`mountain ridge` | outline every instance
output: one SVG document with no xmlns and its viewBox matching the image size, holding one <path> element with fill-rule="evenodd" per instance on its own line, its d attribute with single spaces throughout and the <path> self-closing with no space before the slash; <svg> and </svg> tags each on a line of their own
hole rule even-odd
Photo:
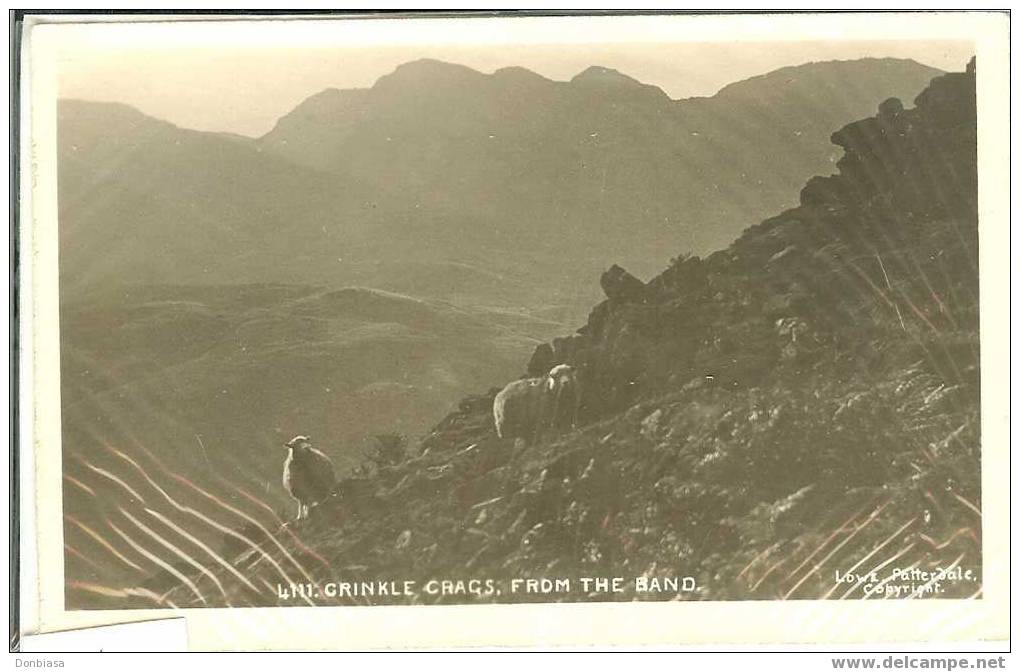
<svg viewBox="0 0 1020 672">
<path fill-rule="evenodd" d="M 728 95 L 744 87 L 788 74 L 807 71 L 813 68 L 835 64 L 860 63 L 897 63 L 912 64 L 936 74 L 943 71 L 910 58 L 880 57 L 864 57 L 855 59 L 829 59 L 802 63 L 783 67 L 726 84 L 714 93 L 673 98 L 656 85 L 643 82 L 614 68 L 596 65 L 589 66 L 566 80 L 555 80 L 522 66 L 504 66 L 489 73 L 449 61 L 427 58 L 419 59 L 401 64 L 392 72 L 380 76 L 372 86 L 360 87 L 327 87 L 312 93 L 279 118 L 275 124 L 308 101 L 318 98 L 370 90 L 381 80 L 399 72 L 416 69 L 416 64 L 424 63 L 446 67 L 487 78 L 515 78 L 552 84 L 568 84 L 578 81 L 584 82 L 602 78 L 598 75 L 613 73 L 611 80 L 661 90 L 672 102 L 698 101 L 722 95 Z M 61 97 L 58 102 L 119 106 L 136 112 L 155 121 L 160 121 L 180 129 L 217 135 L 226 135 L 257 141 L 273 131 L 251 136 L 228 131 L 201 131 L 176 124 L 144 111 L 133 105 L 121 102 L 71 97 Z"/>
<path fill-rule="evenodd" d="M 616 260 L 641 277 L 650 277 L 664 261 L 664 248 L 706 253 L 726 246 L 749 223 L 795 203 L 798 190 L 811 175 L 830 173 L 836 157 L 827 140 L 830 133 L 891 95 L 912 98 L 937 71 L 898 59 L 842 65 L 815 64 L 778 95 L 766 80 L 761 95 L 741 94 L 736 103 L 712 97 L 673 102 L 656 89 L 596 66 L 574 84 L 552 81 L 518 67 L 488 74 L 435 62 L 410 64 L 399 78 L 427 82 L 414 71 L 442 72 L 441 79 L 474 83 L 443 88 L 392 86 L 347 90 L 329 89 L 309 97 L 265 136 L 253 140 L 181 129 L 144 116 L 82 102 L 59 102 L 58 126 L 61 217 L 63 274 L 69 294 L 108 284 L 261 281 L 306 284 L 367 284 L 385 288 L 408 285 L 403 269 L 460 263 L 491 267 L 509 280 L 505 288 L 465 284 L 456 292 L 479 304 L 528 305 L 544 294 L 535 277 L 559 277 L 564 309 L 581 311 L 591 299 L 592 277 Z M 614 87 L 583 85 L 608 77 Z"/>
</svg>

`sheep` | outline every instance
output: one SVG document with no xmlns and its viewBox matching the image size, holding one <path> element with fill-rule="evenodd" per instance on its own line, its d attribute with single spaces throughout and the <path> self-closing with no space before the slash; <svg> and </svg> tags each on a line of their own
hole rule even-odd
<svg viewBox="0 0 1020 672">
<path fill-rule="evenodd" d="M 332 494 L 336 485 L 335 472 L 331 459 L 313 447 L 308 436 L 298 435 L 283 445 L 289 450 L 284 463 L 282 480 L 285 489 L 298 503 L 297 521 L 308 517 L 310 507 L 322 502 Z"/>
<path fill-rule="evenodd" d="M 576 426 L 577 412 L 580 402 L 580 390 L 574 369 L 568 365 L 562 364 L 554 367 L 546 376 L 513 381 L 497 394 L 493 403 L 493 415 L 496 432 L 500 438 L 520 438 L 527 443 L 537 440 L 545 429 L 561 426 L 567 421 L 571 427 Z"/>
<path fill-rule="evenodd" d="M 576 371 L 572 366 L 565 364 L 561 364 L 552 368 L 549 372 L 547 386 L 554 398 L 552 421 L 556 426 L 568 425 L 571 429 L 576 428 L 581 401 L 581 390 Z"/>
</svg>

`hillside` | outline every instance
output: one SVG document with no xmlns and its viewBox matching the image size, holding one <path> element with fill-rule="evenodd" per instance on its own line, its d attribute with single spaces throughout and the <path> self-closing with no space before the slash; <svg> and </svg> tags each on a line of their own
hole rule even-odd
<svg viewBox="0 0 1020 672">
<path fill-rule="evenodd" d="M 805 64 L 730 85 L 714 97 L 675 101 L 660 90 L 608 68 L 590 67 L 566 83 L 549 80 L 521 68 L 508 68 L 488 75 L 460 66 L 425 59 L 405 64 L 366 91 L 325 90 L 282 118 L 258 145 L 291 160 L 320 170 L 350 172 L 367 184 L 413 194 L 431 207 L 445 207 L 487 232 L 493 245 L 505 247 L 516 241 L 527 250 L 550 246 L 593 272 L 617 260 L 643 277 L 667 262 L 664 249 L 703 253 L 726 247 L 739 233 L 735 223 L 759 220 L 767 214 L 793 204 L 800 185 L 813 174 L 830 172 L 835 155 L 826 141 L 832 130 L 864 115 L 889 96 L 912 98 L 938 72 L 911 61 L 890 58 Z"/>
<path fill-rule="evenodd" d="M 345 472 L 360 464 L 373 446 L 372 435 L 387 431 L 419 436 L 459 397 L 492 380 L 511 375 L 517 363 L 537 343 L 535 334 L 555 334 L 556 325 L 516 313 L 473 310 L 365 288 L 328 289 L 285 285 L 208 286 L 149 286 L 77 303 L 61 312 L 62 328 L 74 334 L 61 348 L 64 474 L 71 479 L 88 481 L 97 475 L 92 466 L 110 468 L 111 448 L 141 459 L 151 454 L 168 470 L 191 481 L 208 485 L 214 472 L 247 492 L 256 492 L 273 510 L 289 509 L 289 500 L 278 484 L 284 442 L 299 432 L 313 436 Z M 102 527 L 109 509 L 68 479 L 64 508 L 91 528 Z M 231 505 L 248 503 L 242 494 L 213 480 L 211 487 Z M 102 575 L 117 584 L 124 580 L 121 565 L 105 566 Z M 81 558 L 71 557 L 67 566 L 74 576 L 83 568 Z M 127 463 L 117 459 L 111 473 L 121 473 Z M 195 505 L 193 493 L 183 500 Z"/>
<path fill-rule="evenodd" d="M 527 446 L 499 440 L 492 429 L 493 390 L 468 397 L 402 458 L 345 474 L 333 499 L 315 508 L 310 520 L 280 528 L 272 512 L 235 512 L 209 503 L 208 515 L 235 526 L 225 547 L 231 567 L 149 572 L 145 590 L 106 596 L 113 605 L 271 604 L 672 599 L 803 599 L 863 597 L 861 587 L 835 585 L 834 570 L 955 567 L 973 573 L 965 580 L 940 584 L 936 597 L 979 596 L 981 559 L 976 127 L 973 62 L 967 72 L 936 77 L 907 110 L 897 99 L 882 102 L 876 115 L 851 123 L 831 136 L 842 151 L 837 175 L 809 180 L 799 205 L 746 230 L 732 245 L 703 259 L 682 254 L 647 284 L 637 283 L 618 267 L 603 275 L 604 300 L 576 333 L 537 348 L 526 367 L 534 374 L 565 361 L 580 370 L 583 392 L 581 426 Z M 276 585 L 296 581 L 415 580 L 481 578 L 480 588 L 387 597 L 327 598 L 321 592 L 280 598 Z M 621 593 L 509 594 L 510 579 L 594 577 L 694 578 L 697 592 L 635 593 L 631 582 Z M 116 496 L 129 513 L 137 496 L 155 499 L 149 482 L 125 468 Z M 68 600 L 95 604 L 98 591 L 79 584 L 68 589 Z M 158 463 L 144 461 L 160 480 Z"/>
<path fill-rule="evenodd" d="M 152 284 L 266 282 L 295 282 L 306 275 L 299 270 L 326 235 L 323 214 L 344 202 L 363 218 L 370 210 L 367 200 L 352 183 L 306 171 L 228 136 L 184 130 L 152 118 L 124 105 L 62 100 L 58 105 L 58 157 L 61 287 L 65 299 L 128 284 Z"/>
<path fill-rule="evenodd" d="M 416 296 L 446 299 L 445 291 L 479 306 L 565 308 L 574 321 L 596 297 L 592 281 L 604 266 L 619 261 L 643 278 L 660 268 L 673 250 L 708 252 L 730 244 L 744 223 L 793 204 L 800 185 L 813 174 L 830 172 L 834 155 L 826 140 L 831 130 L 863 115 L 888 96 L 912 98 L 937 71 L 911 61 L 870 59 L 810 64 L 730 86 L 712 98 L 673 101 L 660 90 L 607 68 L 591 67 L 567 82 L 554 82 L 522 68 L 506 68 L 490 75 L 439 61 L 417 61 L 401 66 L 368 89 L 320 91 L 279 120 L 273 132 L 257 140 L 177 128 L 120 105 L 61 100 L 58 110 L 62 288 L 68 297 L 122 284 L 269 283 L 370 286 L 395 292 L 414 285 Z M 464 267 L 486 269 L 498 282 L 459 272 Z"/>
</svg>

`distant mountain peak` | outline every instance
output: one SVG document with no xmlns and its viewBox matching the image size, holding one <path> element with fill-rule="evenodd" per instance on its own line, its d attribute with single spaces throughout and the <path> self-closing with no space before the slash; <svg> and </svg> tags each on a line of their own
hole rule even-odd
<svg viewBox="0 0 1020 672">
<path fill-rule="evenodd" d="M 619 72 L 618 70 L 604 66 L 592 65 L 587 68 L 575 76 L 572 81 L 598 80 L 611 81 L 635 82 L 636 80 Z"/>
<path fill-rule="evenodd" d="M 923 72 L 929 79 L 943 73 L 939 69 L 922 64 L 912 59 L 887 57 L 867 57 L 856 59 L 838 59 L 808 62 L 784 67 L 729 84 L 721 89 L 715 96 L 725 99 L 749 95 L 756 96 L 772 96 L 783 95 L 786 88 L 798 84 L 807 88 L 814 88 L 819 92 L 818 85 L 825 83 L 820 78 L 825 79 L 830 84 L 836 82 L 834 75 L 851 78 L 865 73 L 884 73 L 886 77 L 906 76 L 910 73 Z"/>
<path fill-rule="evenodd" d="M 594 65 L 587 68 L 572 78 L 570 83 L 581 84 L 593 83 L 606 84 L 640 85 L 645 86 L 641 82 L 612 68 Z"/>
<path fill-rule="evenodd" d="M 644 83 L 636 79 L 611 68 L 593 65 L 585 69 L 570 80 L 571 85 L 595 89 L 603 91 L 624 91 L 631 92 L 640 90 L 653 93 L 664 98 L 668 98 L 667 94 L 658 87 Z"/>
<path fill-rule="evenodd" d="M 125 103 L 113 101 L 101 101 L 71 98 L 58 98 L 57 103 L 58 115 L 70 114 L 79 116 L 92 115 L 104 117 L 109 121 L 120 122 L 124 120 L 130 120 L 138 122 L 161 124 L 169 126 L 175 126 L 169 122 L 150 116 L 133 106 Z"/>
<path fill-rule="evenodd" d="M 459 71 L 478 72 L 467 66 L 432 58 L 424 57 L 403 63 L 397 66 L 396 71 Z"/>
<path fill-rule="evenodd" d="M 57 101 L 56 109 L 58 126 L 63 130 L 61 137 L 75 137 L 76 141 L 72 144 L 78 147 L 83 147 L 105 142 L 104 136 L 108 134 L 118 135 L 160 132 L 188 132 L 169 122 L 152 117 L 135 107 L 124 103 L 62 98 Z"/>
<path fill-rule="evenodd" d="M 551 83 L 551 80 L 529 69 L 519 66 L 511 66 L 502 68 L 493 72 L 492 76 L 497 79 L 514 81 L 544 83 Z"/>
<path fill-rule="evenodd" d="M 416 86 L 457 83 L 469 83 L 485 78 L 484 74 L 467 66 L 429 58 L 423 58 L 401 64 L 391 73 L 380 78 L 376 83 L 376 87 L 384 87 L 392 85 L 407 86 Z"/>
</svg>

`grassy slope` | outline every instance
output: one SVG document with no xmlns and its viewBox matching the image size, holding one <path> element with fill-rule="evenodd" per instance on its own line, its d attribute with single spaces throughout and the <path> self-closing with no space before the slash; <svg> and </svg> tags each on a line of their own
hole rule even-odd
<svg viewBox="0 0 1020 672">
<path fill-rule="evenodd" d="M 109 450 L 116 449 L 152 469 L 158 460 L 164 469 L 159 483 L 173 491 L 175 473 L 219 495 L 228 505 L 241 506 L 260 515 L 271 513 L 236 489 L 258 496 L 272 511 L 290 510 L 277 476 L 284 456 L 282 444 L 296 433 L 310 434 L 344 472 L 361 463 L 372 434 L 383 429 L 418 436 L 450 408 L 450 402 L 486 381 L 512 375 L 517 363 L 540 338 L 554 332 L 555 325 L 514 313 L 466 309 L 373 290 L 354 288 L 334 290 L 295 286 L 149 287 L 64 307 L 61 326 L 76 335 L 62 350 L 62 394 L 65 473 L 96 492 L 127 491 L 88 464 L 125 480 L 142 477 L 129 462 Z M 137 513 L 154 502 L 145 495 L 103 503 L 70 480 L 65 491 L 66 510 L 94 530 L 117 539 L 106 522 L 124 520 L 117 507 Z M 121 584 L 131 579 L 123 563 L 95 561 L 106 553 L 101 544 L 70 523 L 68 542 L 92 563 L 73 553 L 68 558 L 69 578 Z M 186 489 L 177 493 L 189 506 L 210 503 Z M 205 541 L 219 547 L 222 531 L 204 530 Z M 278 524 L 273 514 L 265 523 Z"/>
</svg>

